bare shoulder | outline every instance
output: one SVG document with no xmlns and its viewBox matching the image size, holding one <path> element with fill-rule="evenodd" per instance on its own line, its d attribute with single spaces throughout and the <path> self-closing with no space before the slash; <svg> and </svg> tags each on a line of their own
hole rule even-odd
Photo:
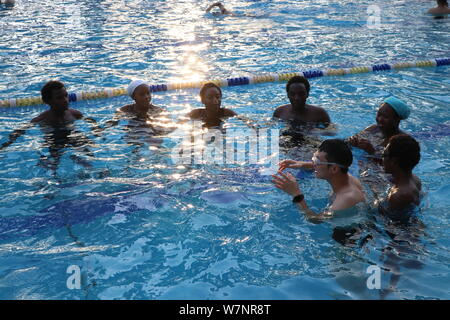
<svg viewBox="0 0 450 320">
<path fill-rule="evenodd" d="M 411 204 L 413 204 L 417 202 L 417 196 L 414 191 L 413 193 L 411 190 L 403 190 L 397 189 L 389 194 L 388 199 L 389 206 L 391 209 L 395 209 L 399 210 L 403 209 L 407 207 Z"/>
<path fill-rule="evenodd" d="M 308 105 L 309 108 L 311 112 L 315 115 L 316 119 L 316 121 L 321 122 L 331 122 L 330 119 L 328 112 L 323 107 L 312 105 Z"/>
<path fill-rule="evenodd" d="M 130 105 L 126 105 L 118 109 L 119 112 L 124 112 L 126 113 L 131 112 L 133 105 L 134 104 L 128 104 Z"/>
<path fill-rule="evenodd" d="M 276 108 L 273 114 L 273 117 L 281 117 L 282 114 L 289 111 L 291 107 L 291 105 L 289 104 L 284 104 L 286 105 L 282 105 Z"/>
<path fill-rule="evenodd" d="M 355 186 L 354 187 L 345 192 L 343 192 L 337 195 L 335 200 L 332 205 L 331 208 L 333 211 L 344 210 L 348 209 L 357 205 L 357 204 L 365 201 L 365 197 L 361 185 L 361 189 Z"/>
<path fill-rule="evenodd" d="M 197 119 L 202 118 L 205 112 L 205 109 L 203 108 L 197 108 L 199 109 L 194 109 L 186 115 L 192 119 Z"/>
<path fill-rule="evenodd" d="M 36 117 L 31 120 L 30 122 L 32 123 L 36 123 L 40 122 L 44 120 L 48 117 L 49 111 L 48 109 L 47 111 L 45 111 L 40 114 Z"/>
<path fill-rule="evenodd" d="M 237 116 L 237 113 L 234 111 L 230 109 L 224 108 L 223 115 L 224 113 L 224 116 L 228 117 L 232 117 Z"/>
<path fill-rule="evenodd" d="M 73 109 L 69 109 L 70 114 L 71 113 L 73 117 L 77 119 L 81 119 L 83 116 L 83 115 L 79 110 Z"/>
<path fill-rule="evenodd" d="M 369 134 L 373 134 L 378 130 L 378 126 L 375 124 L 374 124 L 367 127 L 353 136 L 353 137 L 361 135 Z"/>
</svg>

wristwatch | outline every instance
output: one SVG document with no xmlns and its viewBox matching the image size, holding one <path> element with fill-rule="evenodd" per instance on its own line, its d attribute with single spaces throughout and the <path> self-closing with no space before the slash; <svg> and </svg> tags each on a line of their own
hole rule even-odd
<svg viewBox="0 0 450 320">
<path fill-rule="evenodd" d="M 294 204 L 295 203 L 299 203 L 304 200 L 304 196 L 303 194 L 299 194 L 299 195 L 294 196 L 292 200 Z"/>
</svg>

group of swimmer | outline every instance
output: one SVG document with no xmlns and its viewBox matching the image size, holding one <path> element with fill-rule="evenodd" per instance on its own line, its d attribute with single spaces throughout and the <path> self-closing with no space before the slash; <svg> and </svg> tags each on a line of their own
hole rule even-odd
<svg viewBox="0 0 450 320">
<path fill-rule="evenodd" d="M 448 4 L 448 0 L 436 0 L 437 4 L 437 7 L 432 8 L 427 11 L 428 14 L 434 15 L 436 19 L 441 19 L 450 14 L 450 9 Z M 227 10 L 221 2 L 215 2 L 206 9 L 206 12 L 209 13 L 215 8 L 219 8 L 219 12 L 213 12 L 213 14 L 218 15 L 233 15 L 233 11 Z"/>
<path fill-rule="evenodd" d="M 347 172 L 353 161 L 351 146 L 365 150 L 370 161 L 383 166 L 385 173 L 392 175 L 392 185 L 387 196 L 388 212 L 400 212 L 420 204 L 421 182 L 412 172 L 420 159 L 420 147 L 416 140 L 399 129 L 400 121 L 409 117 L 410 108 L 400 99 L 390 96 L 380 105 L 376 117 L 376 123 L 347 139 L 329 139 L 322 142 L 312 157 L 312 161 L 285 160 L 280 163 L 278 174 L 273 176 L 273 182 L 277 188 L 287 193 L 309 221 L 317 223 L 330 219 L 341 211 L 346 210 L 366 201 L 365 192 L 359 180 Z M 118 109 L 116 115 L 116 121 L 109 121 L 104 128 L 100 128 L 94 119 L 84 117 L 80 111 L 69 108 L 68 92 L 61 81 L 50 81 L 44 85 L 41 91 L 42 100 L 51 107 L 31 120 L 30 125 L 37 124 L 44 126 L 61 126 L 79 119 L 83 119 L 95 125 L 98 131 L 104 130 L 108 126 L 117 124 L 117 116 L 128 115 L 146 124 L 150 123 L 152 118 L 164 110 L 152 104 L 149 84 L 142 80 L 132 80 L 126 92 L 135 101 Z M 273 118 L 305 128 L 326 128 L 332 125 L 329 115 L 324 108 L 307 104 L 310 88 L 309 80 L 301 76 L 294 76 L 287 82 L 286 91 L 290 103 L 279 107 L 273 112 Z M 203 108 L 194 109 L 186 115 L 188 119 L 203 121 L 205 127 L 214 127 L 220 125 L 224 119 L 231 117 L 239 117 L 235 111 L 222 107 L 222 89 L 214 83 L 205 83 L 199 92 Z M 314 170 L 316 177 L 328 181 L 333 191 L 330 205 L 321 213 L 315 213 L 309 207 L 301 188 L 293 175 L 285 171 L 285 169 L 299 169 Z M 24 133 L 25 129 L 19 129 L 11 134 L 8 141 L 0 145 L 0 150 L 8 146 Z"/>
</svg>

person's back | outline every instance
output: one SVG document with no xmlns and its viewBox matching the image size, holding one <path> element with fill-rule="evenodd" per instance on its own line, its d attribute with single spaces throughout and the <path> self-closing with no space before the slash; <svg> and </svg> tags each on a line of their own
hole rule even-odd
<svg viewBox="0 0 450 320">
<path fill-rule="evenodd" d="M 437 0 L 437 7 L 429 9 L 428 12 L 429 14 L 438 15 L 445 15 L 450 13 L 450 9 L 447 0 Z"/>
<path fill-rule="evenodd" d="M 383 164 L 385 172 L 391 174 L 393 185 L 390 189 L 386 198 L 387 203 L 387 207 L 385 211 L 389 215 L 392 211 L 392 215 L 401 216 L 401 212 L 411 209 L 413 207 L 420 205 L 420 200 L 422 188 L 420 179 L 412 173 L 413 168 L 420 162 L 420 147 L 417 141 L 409 135 L 401 134 L 392 137 L 387 145 L 383 154 Z"/>
</svg>

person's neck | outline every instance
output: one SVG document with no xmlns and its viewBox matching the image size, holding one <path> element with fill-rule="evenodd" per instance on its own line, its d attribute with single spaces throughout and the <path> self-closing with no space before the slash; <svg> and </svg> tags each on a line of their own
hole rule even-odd
<svg viewBox="0 0 450 320">
<path fill-rule="evenodd" d="M 206 112 L 206 119 L 216 119 L 220 117 L 220 112 L 221 108 L 217 109 L 215 109 L 205 108 Z"/>
<path fill-rule="evenodd" d="M 385 131 L 382 132 L 384 137 L 386 138 L 386 139 L 391 137 L 400 133 L 399 127 L 396 127 L 391 130 Z"/>
<path fill-rule="evenodd" d="M 298 114 L 302 114 L 306 112 L 306 103 L 302 104 L 297 106 L 295 106 L 291 104 L 292 108 L 292 110 L 293 112 Z"/>
<path fill-rule="evenodd" d="M 139 115 L 146 115 L 148 112 L 150 108 L 150 104 L 144 105 L 142 105 L 135 103 L 134 107 L 134 111 Z"/>
<path fill-rule="evenodd" d="M 336 194 L 347 188 L 350 184 L 350 178 L 348 174 L 348 173 L 343 174 L 339 173 L 328 179 L 328 182 L 331 186 L 334 194 Z"/>
<path fill-rule="evenodd" d="M 60 108 L 56 107 L 50 106 L 50 111 L 52 115 L 56 118 L 63 118 L 65 114 L 65 111 L 68 109 L 61 110 Z"/>
<path fill-rule="evenodd" d="M 400 169 L 398 169 L 393 172 L 392 173 L 392 183 L 396 186 L 409 183 L 412 177 L 412 171 L 404 171 Z"/>
</svg>

